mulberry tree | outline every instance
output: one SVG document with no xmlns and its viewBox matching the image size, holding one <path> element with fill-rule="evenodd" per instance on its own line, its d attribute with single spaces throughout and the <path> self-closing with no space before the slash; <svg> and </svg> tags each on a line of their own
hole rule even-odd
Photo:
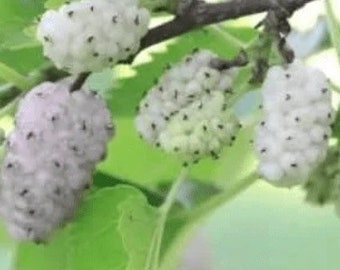
<svg viewBox="0 0 340 270">
<path fill-rule="evenodd" d="M 241 0 L 219 1 L 187 0 L 82 0 L 75 1 L 55 0 L 0 0 L 0 72 L 0 114 L 1 134 L 0 211 L 1 221 L 9 238 L 17 244 L 12 262 L 16 269 L 71 270 L 85 269 L 168 270 L 177 269 L 187 240 L 196 227 L 216 209 L 255 183 L 263 180 L 278 188 L 296 188 L 305 193 L 306 202 L 318 205 L 332 204 L 340 215 L 340 177 L 338 87 L 326 69 L 314 67 L 305 59 L 324 47 L 335 49 L 340 56 L 339 22 L 336 17 L 336 9 L 330 0 Z M 301 34 L 292 27 L 290 18 L 297 12 L 305 9 L 309 2 L 324 4 L 328 28 L 317 35 L 312 31 Z M 241 26 L 234 21 L 260 14 L 246 26 Z"/>
</svg>

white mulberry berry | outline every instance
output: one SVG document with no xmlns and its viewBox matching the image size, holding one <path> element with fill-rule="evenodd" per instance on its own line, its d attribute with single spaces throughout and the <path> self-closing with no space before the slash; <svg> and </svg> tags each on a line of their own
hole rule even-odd
<svg viewBox="0 0 340 270">
<path fill-rule="evenodd" d="M 290 186 L 302 183 L 306 181 L 311 172 L 326 156 L 328 140 L 331 134 L 331 130 L 330 126 L 333 119 L 333 111 L 331 105 L 331 94 L 327 87 L 327 79 L 323 73 L 315 69 L 303 65 L 300 61 L 297 60 L 286 68 L 278 66 L 270 68 L 262 88 L 264 116 L 256 131 L 255 142 L 255 148 L 259 161 L 259 171 L 262 176 L 272 184 L 280 186 Z"/>
<path fill-rule="evenodd" d="M 58 68 L 66 70 L 74 74 L 89 71 L 98 71 L 108 66 L 112 66 L 120 60 L 124 60 L 138 51 L 141 38 L 147 33 L 150 14 L 147 9 L 138 7 L 138 0 L 127 1 L 113 0 L 83 0 L 81 1 L 63 5 L 59 10 L 49 10 L 42 17 L 37 29 L 37 38 L 43 44 L 44 50 L 44 54 L 51 59 Z"/>
<path fill-rule="evenodd" d="M 113 134 L 113 129 L 110 114 L 102 100 L 92 92 L 81 90 L 71 93 L 69 91 L 70 86 L 67 82 L 53 83 L 46 82 L 36 87 L 25 96 L 19 105 L 15 120 L 17 125 L 8 138 L 6 144 L 6 150 L 1 172 L 0 211 L 11 234 L 21 240 L 43 241 L 48 239 L 53 230 L 61 226 L 73 216 L 85 190 L 90 186 L 92 173 L 96 163 L 105 156 L 107 142 Z"/>
<path fill-rule="evenodd" d="M 210 67 L 211 59 L 218 57 L 209 51 L 199 51 L 187 57 L 179 64 L 171 68 L 161 77 L 159 81 L 146 95 L 139 105 L 136 120 L 136 127 L 141 136 L 152 145 L 160 147 L 167 152 L 180 156 L 184 162 L 196 161 L 205 156 L 210 155 L 216 158 L 224 145 L 231 143 L 234 139 L 239 126 L 238 122 L 228 106 L 228 99 L 232 94 L 232 85 L 234 72 L 230 70 L 219 71 Z"/>
</svg>

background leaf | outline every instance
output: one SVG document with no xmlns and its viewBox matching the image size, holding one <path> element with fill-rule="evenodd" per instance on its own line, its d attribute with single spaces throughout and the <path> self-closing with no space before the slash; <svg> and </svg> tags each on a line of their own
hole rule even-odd
<svg viewBox="0 0 340 270">
<path fill-rule="evenodd" d="M 128 199 L 120 205 L 121 218 L 118 226 L 122 237 L 125 249 L 129 254 L 129 262 L 126 270 L 138 270 L 136 269 L 145 270 L 146 261 L 150 247 L 151 239 L 157 225 L 157 220 L 158 214 L 155 208 L 147 205 L 147 202 L 143 196 L 135 196 Z"/>
<path fill-rule="evenodd" d="M 31 43 L 31 38 L 24 34 L 24 30 L 27 26 L 32 24 L 34 20 L 39 14 L 43 12 L 44 8 L 44 0 L 0 0 L 0 40 L 2 41 L 0 44 L 0 50 L 10 48 L 13 46 L 17 46 L 24 43 Z"/>
<path fill-rule="evenodd" d="M 95 190 L 88 195 L 81 206 L 77 216 L 74 221 L 55 235 L 47 245 L 38 245 L 30 243 L 22 243 L 18 245 L 16 257 L 16 265 L 15 270 L 65 270 L 120 269 L 124 269 L 137 270 L 136 266 L 144 263 L 145 257 L 154 228 L 153 224 L 156 222 L 156 209 L 149 205 L 147 199 L 139 190 L 127 185 L 118 185 L 114 187 L 104 187 L 98 190 Z M 102 174 L 96 174 L 96 182 L 104 183 L 106 177 L 111 178 Z"/>
</svg>

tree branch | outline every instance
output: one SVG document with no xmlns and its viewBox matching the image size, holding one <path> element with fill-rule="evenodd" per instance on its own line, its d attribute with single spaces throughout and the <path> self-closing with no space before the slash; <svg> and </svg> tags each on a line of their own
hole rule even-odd
<svg viewBox="0 0 340 270">
<path fill-rule="evenodd" d="M 241 17 L 271 10 L 280 9 L 286 10 L 290 14 L 302 7 L 306 4 L 316 0 L 232 0 L 227 2 L 217 3 L 205 3 L 205 1 L 199 0 L 191 0 L 186 10 L 182 11 L 182 15 L 177 15 L 172 21 L 165 23 L 150 30 L 147 34 L 141 41 L 141 46 L 139 52 L 151 46 L 166 40 L 180 35 L 203 26 Z M 86 80 L 90 73 L 81 73 L 71 87 L 70 91 L 75 91 L 79 89 Z M 53 81 L 60 79 L 59 75 L 49 79 Z M 128 62 L 132 62 L 135 56 L 132 56 Z M 54 74 L 65 74 L 57 71 Z M 46 75 L 41 77 L 41 79 L 46 79 Z M 175 0 L 166 0 L 170 2 Z"/>
<path fill-rule="evenodd" d="M 263 12 L 274 9 L 281 8 L 285 9 L 289 12 L 292 13 L 306 4 L 316 0 L 234 0 L 229 2 L 217 3 L 210 3 L 210 4 L 199 1 L 194 2 L 183 16 L 178 16 L 173 20 L 150 30 L 147 35 L 143 38 L 141 48 L 143 49 L 160 42 L 187 32 L 202 26 L 221 22 L 226 20 L 238 18 L 244 16 Z"/>
</svg>

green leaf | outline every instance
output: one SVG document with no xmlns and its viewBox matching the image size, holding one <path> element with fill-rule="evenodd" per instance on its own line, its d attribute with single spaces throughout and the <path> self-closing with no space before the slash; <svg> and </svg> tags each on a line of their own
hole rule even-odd
<svg viewBox="0 0 340 270">
<path fill-rule="evenodd" d="M 28 89 L 29 88 L 31 84 L 29 80 L 24 76 L 20 74 L 15 70 L 12 68 L 1 62 L 0 63 L 0 78 L 6 82 L 9 83 L 11 83 L 18 88 L 22 90 Z"/>
<path fill-rule="evenodd" d="M 59 7 L 67 1 L 65 0 L 48 0 L 44 3 L 46 4 L 44 5 L 46 9 L 55 9 Z"/>
<path fill-rule="evenodd" d="M 0 40 L 2 41 L 0 45 L 0 50 L 6 48 L 11 48 L 11 46 L 18 46 L 19 43 L 27 43 L 29 39 L 24 33 L 24 30 L 27 26 L 32 24 L 35 17 L 44 11 L 43 0 L 0 0 Z"/>
<path fill-rule="evenodd" d="M 44 245 L 38 245 L 31 243 L 23 243 L 19 244 L 17 249 L 15 270 L 58 270 L 62 269 L 64 270 L 68 269 L 67 266 L 67 261 L 66 259 L 68 254 L 69 244 L 68 240 L 69 234 L 68 229 L 65 229 L 60 232 L 58 232 L 48 244 Z"/>
<path fill-rule="evenodd" d="M 127 266 L 130 270 L 139 269 L 134 267 L 145 260 L 146 244 L 150 241 L 156 219 L 156 208 L 149 205 L 145 196 L 137 189 L 127 185 L 117 185 L 113 187 L 105 187 L 92 191 L 85 199 L 80 208 L 74 221 L 63 229 L 56 233 L 47 245 L 37 245 L 30 243 L 22 243 L 18 245 L 16 257 L 16 270 L 85 270 L 100 269 L 125 270 Z M 113 179 L 109 176 L 97 172 L 95 176 L 95 182 L 104 183 Z"/>
<path fill-rule="evenodd" d="M 68 267 L 73 270 L 84 270 L 105 269 L 116 270 L 125 269 L 143 260 L 144 249 L 140 250 L 139 246 L 149 242 L 150 235 L 150 231 L 145 230 L 148 223 L 152 231 L 152 219 L 155 215 L 152 207 L 148 205 L 146 200 L 140 191 L 129 186 L 123 186 L 121 185 L 114 188 L 104 188 L 87 197 L 71 227 L 70 238 L 71 247 L 68 260 Z M 136 248 L 131 249 L 132 245 Z M 138 257 L 133 256 L 138 254 Z"/>
<path fill-rule="evenodd" d="M 24 48 L 16 50 L 0 50 L 0 61 L 16 70 L 18 72 L 23 74 L 27 74 L 43 65 L 46 61 L 43 56 L 41 47 L 35 47 L 33 48 Z"/>
<path fill-rule="evenodd" d="M 145 270 L 146 261 L 154 231 L 157 225 L 157 218 L 158 216 L 157 209 L 148 205 L 146 199 L 142 196 L 138 196 L 130 198 L 120 205 L 121 217 L 118 228 L 122 236 L 125 249 L 128 251 L 129 257 L 129 262 L 126 270 L 138 270 L 136 269 Z"/>
<path fill-rule="evenodd" d="M 147 199 L 150 204 L 151 205 L 156 207 L 161 205 L 164 200 L 164 198 L 163 194 L 161 194 L 146 187 L 145 186 L 130 182 L 127 180 L 120 179 L 107 174 L 105 174 L 99 171 L 98 170 L 95 174 L 94 179 L 94 186 L 97 188 L 114 187 L 118 185 L 128 185 L 132 186 L 142 192 Z"/>
<path fill-rule="evenodd" d="M 334 11 L 333 5 L 331 0 L 326 0 L 325 3 L 325 5 L 327 16 L 326 16 L 328 24 L 332 42 L 337 52 L 339 61 L 340 61 L 340 23 Z"/>
</svg>

